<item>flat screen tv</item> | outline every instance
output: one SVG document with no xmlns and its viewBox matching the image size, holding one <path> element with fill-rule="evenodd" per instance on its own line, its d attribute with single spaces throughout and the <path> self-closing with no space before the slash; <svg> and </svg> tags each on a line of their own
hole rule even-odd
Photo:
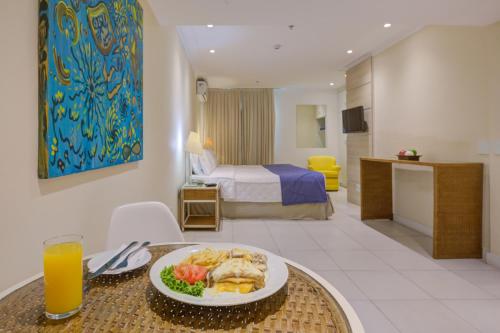
<svg viewBox="0 0 500 333">
<path fill-rule="evenodd" d="M 343 129 L 343 133 L 352 133 L 367 132 L 367 125 L 364 119 L 364 108 L 361 106 L 353 108 L 347 109 L 342 111 Z"/>
</svg>

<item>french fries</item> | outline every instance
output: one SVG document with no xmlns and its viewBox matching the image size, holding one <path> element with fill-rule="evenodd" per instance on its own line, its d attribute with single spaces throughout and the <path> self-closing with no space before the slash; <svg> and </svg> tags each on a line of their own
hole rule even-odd
<svg viewBox="0 0 500 333">
<path fill-rule="evenodd" d="M 193 254 L 184 260 L 183 263 L 202 266 L 206 267 L 209 271 L 216 267 L 229 258 L 229 251 L 223 250 L 218 250 L 207 248 L 203 250 Z"/>
</svg>

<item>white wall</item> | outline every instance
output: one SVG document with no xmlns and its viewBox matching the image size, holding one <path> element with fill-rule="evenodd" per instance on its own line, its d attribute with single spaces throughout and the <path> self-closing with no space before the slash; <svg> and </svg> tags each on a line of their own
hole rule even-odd
<svg viewBox="0 0 500 333">
<path fill-rule="evenodd" d="M 487 81 L 488 85 L 487 92 L 488 96 L 489 124 L 489 130 L 490 140 L 493 148 L 490 157 L 490 182 L 489 186 L 491 199 L 490 214 L 491 253 L 496 256 L 497 265 L 500 265 L 500 170 L 500 22 L 488 27 L 487 28 L 487 48 L 488 60 L 486 64 L 489 76 Z"/>
<path fill-rule="evenodd" d="M 57 234 L 78 233 L 84 236 L 84 248 L 86 255 L 103 249 L 111 211 L 115 207 L 125 203 L 147 200 L 158 200 L 164 202 L 177 214 L 177 188 L 184 180 L 184 156 L 181 148 L 189 129 L 193 127 L 192 111 L 197 105 L 194 95 L 194 76 L 174 29 L 169 27 L 160 28 L 146 2 L 144 10 L 144 161 L 50 180 L 37 180 L 37 1 L 33 0 L 5 1 L 0 12 L 0 40 L 3 46 L 0 56 L 0 106 L 2 117 L 0 124 L 0 138 L 3 161 L 0 166 L 0 267 L 4 268 L 0 277 L 0 291 L 42 270 L 42 241 Z"/>
<path fill-rule="evenodd" d="M 407 170 L 394 167 L 393 172 L 394 177 L 393 190 L 393 204 L 394 220 L 404 223 L 409 222 L 412 227 L 418 228 L 417 230 L 429 236 L 433 236 L 434 202 L 434 189 L 433 172 L 427 169 L 411 170 Z"/>
<path fill-rule="evenodd" d="M 318 121 L 316 117 L 317 110 L 317 106 L 313 105 L 298 105 L 296 108 L 296 146 L 301 148 L 324 147 L 326 143 L 321 139 L 320 127 Z"/>
<path fill-rule="evenodd" d="M 276 118 L 275 151 L 275 163 L 289 163 L 303 167 L 307 167 L 307 158 L 312 155 L 331 155 L 336 156 L 338 152 L 338 139 L 337 96 L 335 90 L 312 90 L 300 88 L 283 88 L 275 90 Z M 327 109 L 326 126 L 326 148 L 297 148 L 296 143 L 296 105 L 326 105 Z"/>
<path fill-rule="evenodd" d="M 481 51 L 484 47 L 484 32 L 482 28 L 466 27 L 428 27 L 379 54 L 373 58 L 374 94 L 374 156 L 391 157 L 402 149 L 416 148 L 426 161 L 476 161 L 480 158 L 477 153 L 477 144 L 480 139 L 488 137 L 487 127 L 485 86 L 486 68 L 480 65 L 485 61 L 485 54 Z"/>
<path fill-rule="evenodd" d="M 428 27 L 378 54 L 373 59 L 374 105 L 374 155 L 378 157 L 393 157 L 402 149 L 416 148 L 426 161 L 485 162 L 485 173 L 484 246 L 488 247 L 489 235 L 488 156 L 479 155 L 477 147 L 479 142 L 488 139 L 487 79 L 489 71 L 486 65 L 486 50 L 485 28 L 477 27 Z M 397 178 L 405 182 L 399 188 L 395 211 L 404 218 L 428 225 L 432 216 L 428 212 L 433 210 L 432 201 L 426 200 L 431 194 L 432 186 L 423 186 L 432 183 L 432 174 L 421 174 L 410 176 L 408 172 L 399 174 Z M 418 204 L 425 204 L 419 209 L 412 209 Z"/>
</svg>

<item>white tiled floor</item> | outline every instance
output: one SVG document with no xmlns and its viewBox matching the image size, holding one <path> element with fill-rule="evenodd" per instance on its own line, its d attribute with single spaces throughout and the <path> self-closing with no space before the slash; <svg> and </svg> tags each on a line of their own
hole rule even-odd
<svg viewBox="0 0 500 333">
<path fill-rule="evenodd" d="M 191 231 L 183 233 L 187 241 L 226 242 L 239 242 L 263 248 L 298 262 L 317 272 L 329 281 L 349 300 L 360 317 L 368 333 L 417 332 L 427 333 L 470 332 L 500 333 L 500 271 L 480 260 L 433 260 L 429 254 L 431 239 L 390 221 L 373 221 L 366 225 L 359 220 L 359 207 L 345 202 L 345 192 L 332 193 L 336 214 L 328 221 L 233 220 L 224 220 L 222 232 L 204 231 Z"/>
</svg>

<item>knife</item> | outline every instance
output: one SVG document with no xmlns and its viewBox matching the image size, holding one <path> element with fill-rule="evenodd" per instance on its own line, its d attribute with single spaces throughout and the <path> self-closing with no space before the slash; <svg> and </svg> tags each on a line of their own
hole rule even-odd
<svg viewBox="0 0 500 333">
<path fill-rule="evenodd" d="M 114 256 L 107 262 L 98 269 L 93 273 L 89 273 L 88 277 L 87 275 L 87 280 L 90 280 L 95 278 L 103 273 L 109 269 L 115 262 L 119 260 L 122 255 L 129 250 L 134 246 L 138 244 L 138 242 L 137 241 L 133 241 L 124 249 Z"/>
</svg>

